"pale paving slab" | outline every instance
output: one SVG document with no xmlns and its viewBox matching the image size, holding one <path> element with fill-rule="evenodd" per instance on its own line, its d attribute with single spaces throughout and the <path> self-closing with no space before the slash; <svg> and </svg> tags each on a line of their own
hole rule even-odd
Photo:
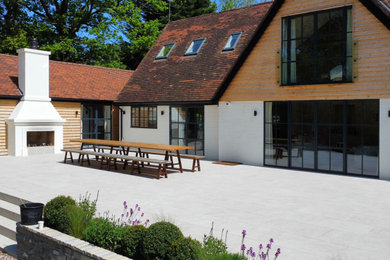
<svg viewBox="0 0 390 260">
<path fill-rule="evenodd" d="M 55 196 L 61 194 L 70 195 L 76 198 L 88 191 L 94 194 L 99 190 L 98 212 L 109 210 L 117 215 L 121 213 L 123 200 L 130 205 L 140 204 L 147 217 L 154 221 L 163 218 L 174 221 L 186 234 L 198 239 L 209 232 L 212 221 L 215 222 L 215 235 L 220 236 L 222 228 L 228 231 L 228 246 L 231 251 L 239 251 L 242 228 L 247 230 L 246 244 L 257 247 L 260 242 L 265 243 L 271 236 L 276 240 L 275 246 L 282 248 L 281 259 L 338 259 L 354 260 L 361 259 L 390 259 L 390 182 L 378 180 L 299 171 L 294 171 L 241 165 L 233 166 L 217 165 L 207 161 L 201 161 L 202 172 L 169 173 L 169 178 L 158 179 L 62 163 L 62 154 L 30 157 L 0 157 L 0 191 L 35 201 L 46 202 Z M 184 167 L 191 168 L 191 161 L 184 159 Z"/>
</svg>

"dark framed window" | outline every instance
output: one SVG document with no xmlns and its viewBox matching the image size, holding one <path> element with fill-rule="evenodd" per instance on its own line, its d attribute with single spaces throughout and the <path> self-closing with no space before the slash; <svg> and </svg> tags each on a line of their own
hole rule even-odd
<svg viewBox="0 0 390 260">
<path fill-rule="evenodd" d="M 157 106 L 132 106 L 131 109 L 131 127 L 134 128 L 157 128 Z"/>
<path fill-rule="evenodd" d="M 223 51 L 230 51 L 234 50 L 240 38 L 242 33 L 240 32 L 236 33 L 232 33 L 229 37 L 224 47 Z"/>
<path fill-rule="evenodd" d="M 111 105 L 101 105 L 86 103 L 82 104 L 82 138 L 87 139 L 91 138 L 92 139 L 99 139 L 112 140 L 112 109 Z"/>
<path fill-rule="evenodd" d="M 351 7 L 343 7 L 335 9 L 287 17 L 282 19 L 282 85 L 309 84 L 348 82 L 352 82 L 352 20 Z"/>
<path fill-rule="evenodd" d="M 279 101 L 265 102 L 264 143 L 264 165 L 298 169 L 303 169 L 373 177 L 378 177 L 379 173 L 379 100 L 323 100 L 319 101 Z"/>
<path fill-rule="evenodd" d="M 195 149 L 183 151 L 188 154 L 204 155 L 204 106 L 171 106 L 170 111 L 170 144 L 174 145 L 189 146 L 195 147 L 193 148 Z"/>
<path fill-rule="evenodd" d="M 156 59 L 166 59 L 168 57 L 175 45 L 175 43 L 168 43 L 170 44 L 165 44 L 160 51 L 156 57 Z"/>
<path fill-rule="evenodd" d="M 207 38 L 203 38 L 201 39 L 197 39 L 193 40 L 193 41 L 190 45 L 186 52 L 185 51 L 185 56 L 197 55 L 206 39 Z"/>
</svg>

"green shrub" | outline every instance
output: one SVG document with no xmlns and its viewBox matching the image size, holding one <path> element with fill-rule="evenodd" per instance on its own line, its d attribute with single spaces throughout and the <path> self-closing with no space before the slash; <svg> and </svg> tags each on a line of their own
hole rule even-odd
<svg viewBox="0 0 390 260">
<path fill-rule="evenodd" d="M 66 232 L 69 228 L 70 222 L 65 210 L 67 205 L 76 205 L 76 204 L 75 200 L 68 196 L 58 196 L 48 202 L 44 208 L 44 213 L 45 225 L 52 228 L 62 232 Z"/>
<path fill-rule="evenodd" d="M 170 260 L 199 260 L 201 256 L 201 243 L 196 240 L 194 240 L 190 238 L 180 238 L 175 241 L 172 244 L 167 254 L 167 259 Z"/>
<path fill-rule="evenodd" d="M 204 254 L 201 258 L 201 260 L 245 260 L 247 259 L 238 254 L 234 254 L 224 253 L 225 254 L 220 254 L 204 256 Z"/>
<path fill-rule="evenodd" d="M 221 240 L 212 236 L 205 236 L 203 240 L 203 252 L 205 256 L 215 256 L 220 255 L 227 254 L 227 247 L 225 243 Z"/>
<path fill-rule="evenodd" d="M 174 241 L 184 236 L 178 227 L 171 223 L 162 221 L 164 222 L 158 222 L 153 224 L 148 228 L 144 238 L 143 245 L 144 253 L 147 259 L 154 260 L 160 260 L 165 259 L 167 253 L 170 247 Z"/>
<path fill-rule="evenodd" d="M 123 227 L 118 227 L 112 222 L 103 218 L 95 218 L 90 221 L 87 226 L 83 233 L 85 240 L 97 246 L 113 251 L 115 251 L 122 236 L 124 229 Z"/>
<path fill-rule="evenodd" d="M 69 221 L 69 226 L 67 232 L 69 234 L 75 237 L 82 239 L 84 238 L 83 233 L 88 224 L 91 219 L 87 212 L 82 208 L 76 205 L 69 205 L 64 208 L 64 210 L 67 214 Z"/>
<path fill-rule="evenodd" d="M 118 253 L 119 253 L 130 258 L 137 259 L 144 259 L 142 253 L 142 243 L 144 239 L 147 230 L 145 226 L 140 225 L 136 225 L 134 226 L 128 226 L 124 227 L 124 231 L 122 237 L 122 238 L 119 243 L 119 248 Z"/>
</svg>

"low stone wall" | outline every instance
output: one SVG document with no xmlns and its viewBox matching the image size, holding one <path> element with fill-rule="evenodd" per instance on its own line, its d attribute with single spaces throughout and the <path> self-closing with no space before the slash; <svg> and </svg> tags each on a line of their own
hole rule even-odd
<svg viewBox="0 0 390 260">
<path fill-rule="evenodd" d="M 26 226 L 17 223 L 17 233 L 16 237 L 18 246 L 18 259 L 35 260 L 41 259 L 60 260 L 74 259 L 75 260 L 118 260 L 125 259 L 129 260 L 129 258 L 122 256 L 110 251 L 93 245 L 87 242 L 68 235 L 47 227 L 45 227 L 41 230 L 38 230 L 38 225 Z"/>
</svg>

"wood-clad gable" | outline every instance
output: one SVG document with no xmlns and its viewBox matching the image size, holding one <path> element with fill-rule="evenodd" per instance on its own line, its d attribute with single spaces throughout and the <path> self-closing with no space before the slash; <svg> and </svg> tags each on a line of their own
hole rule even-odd
<svg viewBox="0 0 390 260">
<path fill-rule="evenodd" d="M 220 99 L 222 101 L 297 100 L 342 99 L 357 99 L 390 98 L 390 31 L 381 21 L 358 0 L 320 0 L 316 1 L 302 0 L 290 0 L 284 2 L 244 62 Z M 282 18 L 288 16 L 335 8 L 345 6 L 352 6 L 354 54 L 355 61 L 353 65 L 353 83 L 345 83 L 287 86 L 280 86 L 280 59 Z"/>
</svg>

